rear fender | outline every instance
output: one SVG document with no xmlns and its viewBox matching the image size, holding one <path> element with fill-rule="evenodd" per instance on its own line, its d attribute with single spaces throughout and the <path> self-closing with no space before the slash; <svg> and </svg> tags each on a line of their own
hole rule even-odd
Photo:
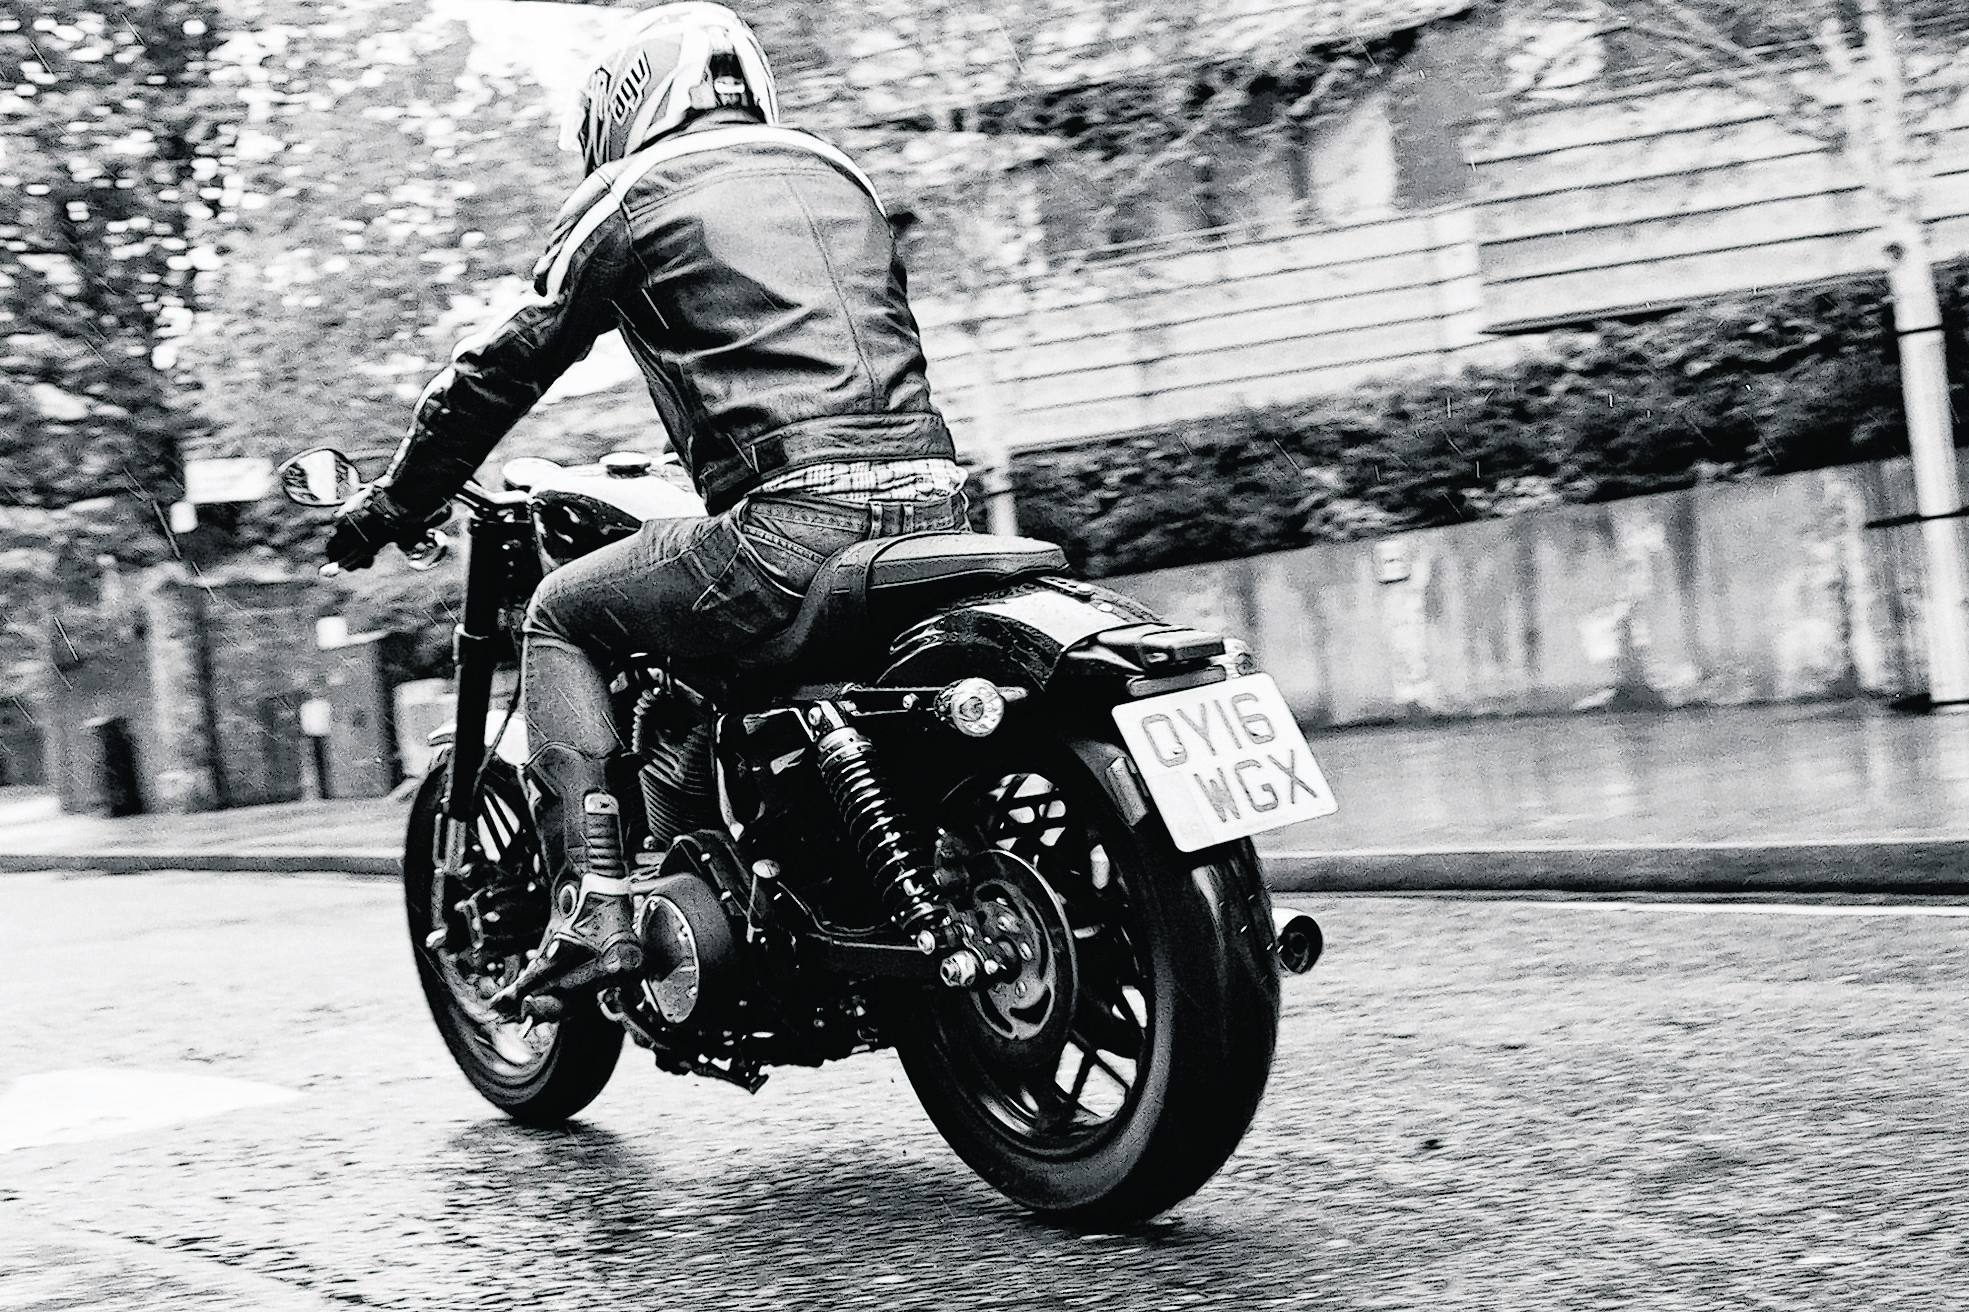
<svg viewBox="0 0 1969 1312">
<path fill-rule="evenodd" d="M 1121 817 L 1131 829 L 1139 826 L 1153 810 L 1146 790 L 1126 751 L 1114 743 L 1097 738 L 1075 738 L 1067 744 L 1105 791 Z"/>
<path fill-rule="evenodd" d="M 891 685 L 930 685 L 978 675 L 1043 691 L 1051 684 L 1067 653 L 1105 630 L 1156 618 L 1146 608 L 1117 593 L 1068 580 L 1047 579 L 947 605 L 903 632 L 891 646 L 891 662 L 881 681 Z"/>
<path fill-rule="evenodd" d="M 1271 999 L 1276 1013 L 1279 975 L 1275 924 L 1259 858 L 1250 841 L 1241 840 L 1181 857 L 1189 863 L 1189 881 L 1212 921 L 1227 965 Z M 1152 804 L 1126 751 L 1115 743 L 1097 738 L 1070 739 L 1068 746 L 1092 774 L 1131 829 L 1141 827 L 1153 813 Z"/>
<path fill-rule="evenodd" d="M 1104 712 L 1120 702 L 1222 680 L 1250 669 L 1247 649 L 1216 634 L 1167 623 L 1138 602 L 1100 586 L 1062 578 L 1051 578 L 947 606 L 903 632 L 891 647 L 891 663 L 878 682 L 891 687 L 937 686 L 968 677 L 982 677 L 1039 693 L 1031 709 L 1043 709 L 1065 733 L 1105 736 L 1113 730 Z"/>
<path fill-rule="evenodd" d="M 892 646 L 892 661 L 879 682 L 890 687 L 932 687 L 975 676 L 1038 692 L 1023 715 L 1043 715 L 1050 730 L 1063 738 L 1130 828 L 1140 828 L 1156 811 L 1134 762 L 1117 742 L 1109 709 L 1123 701 L 1228 678 L 1248 659 L 1241 647 L 1213 634 L 1166 623 L 1140 603 L 1108 589 L 1071 579 L 1050 578 L 947 606 L 904 632 Z"/>
<path fill-rule="evenodd" d="M 1213 916 L 1233 934 L 1251 937 L 1269 949 L 1274 929 L 1259 859 L 1249 841 L 1241 841 L 1193 854 L 1199 888 L 1213 907 Z M 1067 744 L 1104 790 L 1119 814 L 1131 828 L 1138 828 L 1153 811 L 1153 803 L 1126 750 L 1113 742 L 1097 738 L 1074 738 Z"/>
</svg>

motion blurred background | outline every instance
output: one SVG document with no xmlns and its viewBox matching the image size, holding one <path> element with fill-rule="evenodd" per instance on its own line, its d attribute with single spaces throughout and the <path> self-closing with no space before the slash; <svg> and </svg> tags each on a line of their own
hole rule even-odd
<svg viewBox="0 0 1969 1312">
<path fill-rule="evenodd" d="M 1185 619 L 1250 636 L 1307 725 L 1822 699 L 1951 699 L 1965 652 L 1958 520 L 1868 528 L 1875 521 L 1957 508 L 1949 416 L 1969 384 L 1969 12 L 1949 0 L 1819 0 L 1779 12 L 1741 0 L 1211 0 L 762 3 L 739 3 L 779 68 L 789 119 L 848 148 L 878 181 L 904 251 L 937 391 L 969 464 L 978 523 L 1063 542 L 1076 565 Z M 521 291 L 579 165 L 553 145 L 584 52 L 635 6 L 475 0 L 7 0 L 0 27 L 0 784 L 54 788 L 71 811 L 184 810 L 390 790 L 440 722 L 458 563 L 415 575 L 394 558 L 348 580 L 315 576 L 320 521 L 271 495 L 271 465 L 301 447 L 328 443 L 380 465 L 454 341 Z M 579 461 L 664 440 L 627 356 L 605 339 L 497 452 Z"/>
</svg>

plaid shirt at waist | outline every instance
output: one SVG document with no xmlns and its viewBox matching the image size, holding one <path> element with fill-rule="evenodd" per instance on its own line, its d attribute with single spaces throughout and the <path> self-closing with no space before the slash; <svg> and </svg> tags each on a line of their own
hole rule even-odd
<svg viewBox="0 0 1969 1312">
<path fill-rule="evenodd" d="M 936 458 L 880 462 L 860 461 L 808 465 L 767 479 L 754 493 L 801 492 L 850 500 L 878 499 L 894 501 L 931 500 L 955 494 L 965 482 L 966 474 L 954 461 Z"/>
</svg>

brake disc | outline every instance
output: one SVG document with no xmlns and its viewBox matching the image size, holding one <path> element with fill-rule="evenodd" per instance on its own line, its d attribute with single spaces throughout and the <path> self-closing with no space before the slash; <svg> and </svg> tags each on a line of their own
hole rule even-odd
<svg viewBox="0 0 1969 1312">
<path fill-rule="evenodd" d="M 987 850 L 965 859 L 971 875 L 972 908 L 986 937 L 1009 949 L 1017 967 L 996 982 L 954 997 L 977 1044 L 998 1062 L 1025 1070 L 1056 1064 L 1071 1029 L 1077 981 L 1076 947 L 1064 904 L 1031 864 L 1003 850 Z"/>
</svg>

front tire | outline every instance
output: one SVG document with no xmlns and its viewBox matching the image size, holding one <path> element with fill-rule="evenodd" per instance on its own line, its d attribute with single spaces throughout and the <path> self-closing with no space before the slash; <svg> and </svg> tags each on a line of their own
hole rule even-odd
<svg viewBox="0 0 1969 1312">
<path fill-rule="evenodd" d="M 547 881 L 539 868 L 539 849 L 516 774 L 501 760 L 488 764 L 463 882 L 443 879 L 438 859 L 447 758 L 440 758 L 419 790 L 410 814 L 403 870 L 407 917 L 420 983 L 441 1036 L 462 1073 L 489 1102 L 525 1125 L 556 1125 L 581 1111 L 603 1091 L 617 1063 L 624 1034 L 588 997 L 573 997 L 562 1020 L 526 1026 L 493 1013 L 487 1000 L 515 976 L 524 963 L 524 947 L 538 946 L 546 918 Z M 538 890 L 537 906 L 520 905 L 516 914 L 535 913 L 524 926 L 507 926 L 507 938 L 483 953 L 473 951 L 457 906 L 498 878 L 510 882 L 514 871 L 529 873 Z M 429 949 L 426 939 L 442 924 L 449 930 L 447 945 Z"/>
<path fill-rule="evenodd" d="M 1251 846 L 1242 842 L 1189 855 L 1176 850 L 1154 813 L 1131 827 L 1097 776 L 1122 756 L 1112 743 L 1065 744 L 1031 738 L 989 744 L 988 757 L 944 793 L 938 818 L 952 844 L 1012 855 L 1029 874 L 994 880 L 993 900 L 1031 917 L 1058 907 L 1054 954 L 1033 954 L 1046 973 L 1016 989 L 927 994 L 898 1038 L 899 1055 L 924 1108 L 953 1149 L 992 1186 L 1022 1205 L 1069 1226 L 1112 1229 L 1143 1221 L 1194 1193 L 1222 1166 L 1241 1139 L 1262 1097 L 1276 1045 L 1280 983 L 1268 901 Z M 991 1000 L 1005 990 L 1035 1001 L 1021 1014 Z M 1022 896 L 1014 886 L 1035 876 L 1044 891 Z M 991 869 L 1010 864 L 992 854 Z"/>
</svg>

